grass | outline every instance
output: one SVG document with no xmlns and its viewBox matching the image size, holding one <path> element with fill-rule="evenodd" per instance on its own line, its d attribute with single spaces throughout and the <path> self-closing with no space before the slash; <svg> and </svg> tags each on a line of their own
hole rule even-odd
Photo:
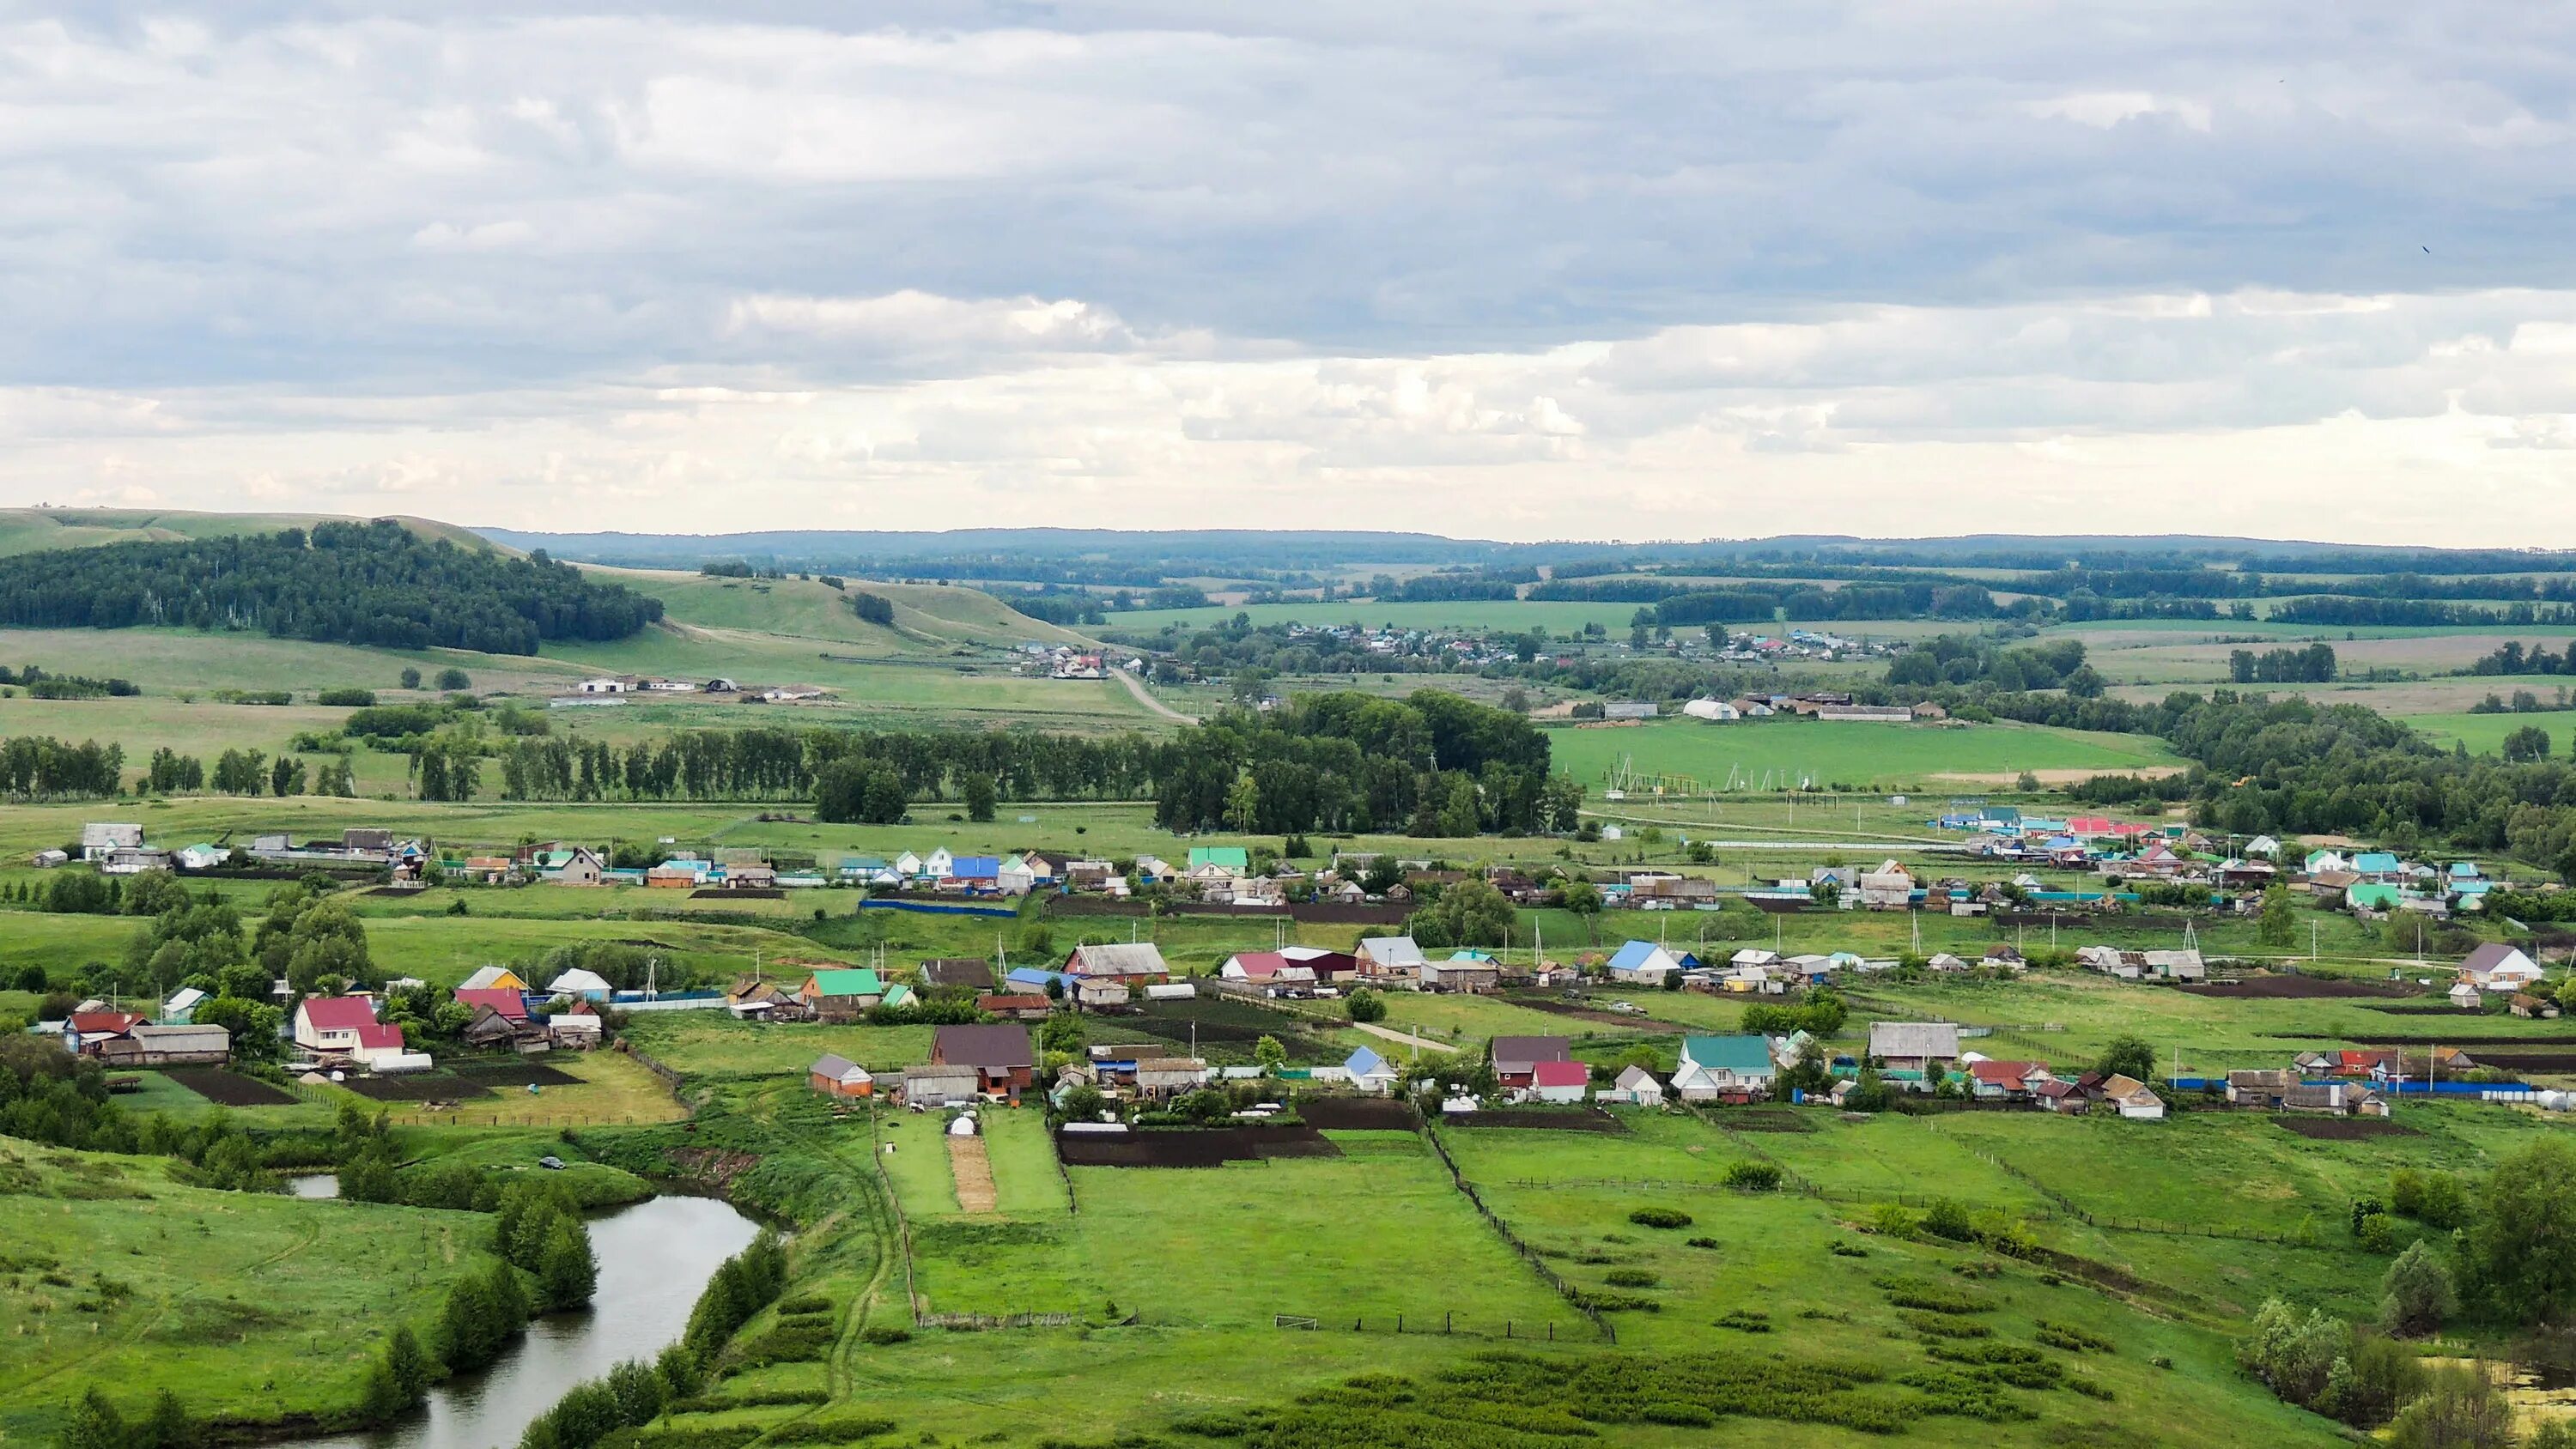
<svg viewBox="0 0 2576 1449">
<path fill-rule="evenodd" d="M 638 1050 L 684 1074 L 713 1080 L 802 1078 L 807 1067 L 820 1055 L 833 1052 L 874 1071 L 915 1066 L 927 1060 L 933 1028 L 918 1026 L 883 1027 L 737 1021 L 722 1011 L 682 1011 L 639 1015 L 626 1032 Z"/>
<path fill-rule="evenodd" d="M 85 1388 L 105 1385 L 137 1411 L 156 1385 L 176 1387 L 199 1416 L 263 1421 L 334 1411 L 355 1402 L 361 1378 L 395 1325 L 407 1320 L 425 1335 L 449 1284 L 489 1266 L 485 1220 L 463 1213 L 210 1191 L 170 1181 L 166 1160 L 61 1152 L 0 1138 L 0 1172 L 13 1186 L 0 1196 L 0 1243 L 12 1266 L 0 1273 L 0 1317 L 14 1326 L 0 1337 L 0 1432 L 32 1443 L 47 1438 Z"/>
<path fill-rule="evenodd" d="M 2183 763 L 2151 737 L 2086 732 L 2025 725 L 1909 725 L 1827 724 L 1809 720 L 1776 718 L 1721 724 L 1675 719 L 1631 726 L 1552 729 L 1549 733 L 1554 763 L 1597 792 L 1624 758 L 1639 772 L 1692 777 L 1713 790 L 1734 779 L 1749 789 L 1766 774 L 1833 787 L 1889 787 L 1935 781 L 2010 784 L 2018 773 L 2029 770 L 2046 778 L 2173 767 Z"/>
<path fill-rule="evenodd" d="M 2552 754 L 2564 748 L 2576 737 L 2576 713 L 2560 711 L 2519 714 L 2476 714 L 2464 712 L 2399 716 L 2399 720 L 2447 749 L 2455 743 L 2464 744 L 2471 754 L 2494 754 L 2500 751 L 2505 736 L 2519 729 L 2536 726 L 2550 737 Z"/>
<path fill-rule="evenodd" d="M 492 1095 L 467 1099 L 451 1112 L 432 1115 L 423 1104 L 359 1102 L 369 1110 L 385 1108 L 397 1122 L 434 1121 L 460 1126 L 556 1128 L 646 1124 L 679 1120 L 687 1115 L 664 1082 L 626 1054 L 611 1050 L 586 1052 L 551 1052 L 541 1058 L 543 1064 L 581 1079 L 577 1085 L 492 1088 Z M 330 1088 L 313 1089 L 333 1099 L 356 1096 Z"/>
</svg>

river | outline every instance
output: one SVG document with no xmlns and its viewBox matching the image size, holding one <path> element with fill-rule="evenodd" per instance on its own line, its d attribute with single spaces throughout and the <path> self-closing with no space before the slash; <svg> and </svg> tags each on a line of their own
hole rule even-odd
<svg viewBox="0 0 2576 1449">
<path fill-rule="evenodd" d="M 600 1377 L 623 1359 L 650 1359 L 682 1334 L 696 1298 L 721 1262 L 752 1243 L 758 1227 L 719 1199 L 687 1196 L 661 1196 L 590 1218 L 590 1239 L 599 1264 L 597 1290 L 590 1310 L 542 1316 L 498 1363 L 481 1373 L 457 1376 L 431 1389 L 424 1409 L 373 1431 L 289 1442 L 297 1449 L 512 1449 L 526 1425 L 580 1381 Z"/>
</svg>

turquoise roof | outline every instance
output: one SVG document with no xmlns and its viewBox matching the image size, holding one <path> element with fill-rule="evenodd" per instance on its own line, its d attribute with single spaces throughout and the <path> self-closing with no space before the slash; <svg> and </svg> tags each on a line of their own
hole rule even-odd
<svg viewBox="0 0 2576 1449">
<path fill-rule="evenodd" d="M 1728 1070 L 1740 1075 L 1768 1073 L 1776 1069 L 1767 1038 L 1757 1035 L 1693 1036 L 1685 1036 L 1681 1052 L 1683 1058 L 1712 1070 Z"/>
<path fill-rule="evenodd" d="M 1191 870 L 1204 865 L 1212 864 L 1241 873 L 1249 870 L 1248 852 L 1242 847 L 1194 847 L 1190 849 L 1188 865 Z"/>
</svg>

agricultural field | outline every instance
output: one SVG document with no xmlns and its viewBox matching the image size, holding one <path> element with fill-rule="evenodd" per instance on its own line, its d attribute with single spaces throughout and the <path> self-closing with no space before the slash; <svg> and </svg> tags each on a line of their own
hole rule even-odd
<svg viewBox="0 0 2576 1449">
<path fill-rule="evenodd" d="M 2152 737 L 1997 724 L 1885 725 L 1774 718 L 1719 724 L 1683 719 L 1624 726 L 1573 727 L 1548 732 L 1555 765 L 1597 792 L 1623 762 L 1641 774 L 1692 777 L 1707 791 L 1773 788 L 1767 781 L 1811 782 L 1813 788 L 1858 788 L 2011 786 L 2024 770 L 2055 784 L 2093 774 L 2169 770 L 2183 764 Z"/>
<path fill-rule="evenodd" d="M 2450 713 L 2399 716 L 2400 720 L 2446 749 L 2458 743 L 2472 754 L 2498 754 L 2505 736 L 2524 728 L 2538 728 L 2550 737 L 2550 754 L 2563 753 L 2576 743 L 2576 711 L 2548 711 L 2527 713 Z"/>
</svg>

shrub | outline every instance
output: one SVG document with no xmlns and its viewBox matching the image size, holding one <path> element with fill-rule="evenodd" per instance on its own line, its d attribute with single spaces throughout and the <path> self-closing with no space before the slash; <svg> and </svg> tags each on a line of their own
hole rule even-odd
<svg viewBox="0 0 2576 1449">
<path fill-rule="evenodd" d="M 873 1345 L 888 1345 L 910 1341 L 912 1336 L 908 1329 L 891 1325 L 872 1325 L 862 1330 L 860 1337 L 863 1342 Z"/>
<path fill-rule="evenodd" d="M 820 1294 L 807 1294 L 782 1300 L 776 1307 L 781 1315 L 791 1315 L 829 1312 L 834 1307 L 830 1299 Z"/>
<path fill-rule="evenodd" d="M 1769 1333 L 1772 1328 L 1768 1314 L 1760 1311 L 1734 1309 L 1715 1320 L 1715 1326 L 1750 1333 Z"/>
<path fill-rule="evenodd" d="M 1591 1291 L 1579 1290 L 1570 1296 L 1577 1305 L 1597 1313 L 1632 1311 L 1660 1311 L 1662 1304 L 1656 1300 L 1641 1294 L 1601 1290 Z"/>
<path fill-rule="evenodd" d="M 1657 1286 L 1659 1282 L 1658 1274 L 1642 1269 L 1621 1268 L 1612 1270 L 1604 1275 L 1604 1281 L 1612 1286 L 1630 1288 L 1647 1288 Z"/>
<path fill-rule="evenodd" d="M 1779 1189 L 1784 1174 L 1778 1164 L 1759 1160 L 1746 1160 L 1732 1163 L 1723 1175 L 1726 1186 L 1749 1191 L 1773 1191 Z"/>
<path fill-rule="evenodd" d="M 2041 1343 L 2071 1352 L 2089 1352 L 2107 1354 L 2116 1352 L 2116 1344 L 2110 1340 L 2076 1326 L 2040 1320 L 2037 1325 L 2036 1339 Z"/>
<path fill-rule="evenodd" d="M 1638 1417 L 1648 1422 L 1671 1425 L 1698 1427 L 1714 1425 L 1717 1420 L 1712 1412 L 1697 1405 L 1668 1401 L 1655 1401 L 1647 1404 L 1638 1411 Z"/>
<path fill-rule="evenodd" d="M 1647 1207 L 1634 1210 L 1629 1214 L 1629 1221 L 1642 1226 L 1663 1229 L 1677 1229 L 1690 1226 L 1694 1220 L 1690 1214 L 1677 1209 L 1662 1207 Z"/>
<path fill-rule="evenodd" d="M 890 1433 L 896 1428 L 894 1421 L 880 1418 L 862 1417 L 838 1419 L 807 1419 L 772 1428 L 765 1436 L 765 1442 L 779 1444 L 848 1444 Z"/>
<path fill-rule="evenodd" d="M 1867 1249 L 1859 1245 L 1843 1241 L 1836 1241 L 1829 1246 L 1830 1253 L 1837 1256 L 1863 1258 L 1869 1255 Z"/>
<path fill-rule="evenodd" d="M 1909 1310 L 1898 1313 L 1900 1322 L 1919 1333 L 1936 1338 L 1969 1339 L 1990 1337 L 1994 1331 L 1990 1326 L 1973 1319 L 1944 1313 Z"/>
<path fill-rule="evenodd" d="M 2457 1307 L 2457 1297 L 2448 1271 L 2421 1239 L 2395 1258 L 2383 1280 L 2382 1324 L 2390 1333 L 2411 1336 L 2437 1331 Z"/>
<path fill-rule="evenodd" d="M 1966 1205 L 1954 1199 L 1945 1197 L 1936 1200 L 1923 1216 L 1920 1227 L 1924 1232 L 1950 1241 L 1971 1242 L 1977 1239 L 1976 1228 Z"/>
<path fill-rule="evenodd" d="M 1716 1250 L 1722 1247 L 1720 1241 L 1712 1237 L 1704 1236 L 1695 1236 L 1686 1240 L 1686 1246 L 1703 1249 Z"/>
<path fill-rule="evenodd" d="M 1884 1236 L 1899 1238 L 1912 1238 L 1920 1225 L 1920 1218 L 1914 1211 L 1897 1202 L 1879 1202 L 1870 1209 L 1872 1230 Z"/>
<path fill-rule="evenodd" d="M 2393 1220 L 2388 1214 L 2375 1212 L 2364 1215 L 2356 1224 L 2356 1238 L 2363 1250 L 2375 1254 L 2387 1254 L 2396 1252 L 2396 1231 Z"/>
</svg>

